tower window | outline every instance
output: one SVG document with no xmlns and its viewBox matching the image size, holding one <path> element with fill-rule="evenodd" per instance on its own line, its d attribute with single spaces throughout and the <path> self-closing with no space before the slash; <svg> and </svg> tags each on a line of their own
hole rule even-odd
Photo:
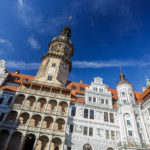
<svg viewBox="0 0 150 150">
<path fill-rule="evenodd" d="M 56 67 L 56 63 L 52 63 L 52 67 Z"/>
<path fill-rule="evenodd" d="M 127 120 L 127 125 L 131 125 L 131 124 L 130 120 Z"/>
<path fill-rule="evenodd" d="M 125 92 L 122 92 L 122 96 L 125 96 Z"/>
<path fill-rule="evenodd" d="M 123 103 L 126 104 L 127 102 L 126 98 L 125 100 L 124 98 Z"/>
<path fill-rule="evenodd" d="M 52 76 L 48 76 L 48 80 L 51 81 L 52 80 Z"/>
<path fill-rule="evenodd" d="M 132 136 L 133 135 L 131 130 L 128 131 L 129 136 Z"/>
<path fill-rule="evenodd" d="M 76 107 L 72 107 L 71 114 L 71 116 L 75 116 L 76 114 Z"/>
</svg>

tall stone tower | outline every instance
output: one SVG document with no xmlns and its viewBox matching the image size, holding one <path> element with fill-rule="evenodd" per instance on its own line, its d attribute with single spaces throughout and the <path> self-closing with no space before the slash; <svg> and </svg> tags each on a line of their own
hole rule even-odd
<svg viewBox="0 0 150 150">
<path fill-rule="evenodd" d="M 73 45 L 70 39 L 71 37 L 71 30 L 69 24 L 61 31 L 61 32 L 59 36 L 52 39 L 52 40 L 49 44 L 49 49 L 47 54 L 46 54 L 42 57 L 42 61 L 39 69 L 35 78 L 35 80 L 52 84 L 56 86 L 65 87 L 68 77 L 69 72 L 71 71 L 72 65 L 71 57 L 73 56 Z"/>
</svg>

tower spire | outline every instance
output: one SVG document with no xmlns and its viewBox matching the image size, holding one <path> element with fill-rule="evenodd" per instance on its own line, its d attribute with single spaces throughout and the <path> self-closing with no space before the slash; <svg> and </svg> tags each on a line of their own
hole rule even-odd
<svg viewBox="0 0 150 150">
<path fill-rule="evenodd" d="M 125 80 L 125 76 L 122 71 L 122 67 L 120 65 L 120 78 L 121 82 L 123 80 Z"/>
<path fill-rule="evenodd" d="M 72 19 L 71 15 L 67 26 L 66 25 L 62 31 L 61 31 L 60 35 L 66 38 L 67 40 L 71 38 L 71 34 L 70 23 Z"/>
<path fill-rule="evenodd" d="M 72 15 L 71 17 L 70 15 L 69 20 L 67 27 L 70 27 L 71 19 L 72 21 Z"/>
</svg>

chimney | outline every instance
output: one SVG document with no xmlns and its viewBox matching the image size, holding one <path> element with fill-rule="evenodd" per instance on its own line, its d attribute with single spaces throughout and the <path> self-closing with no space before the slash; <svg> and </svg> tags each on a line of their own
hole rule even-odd
<svg viewBox="0 0 150 150">
<path fill-rule="evenodd" d="M 18 70 L 16 70 L 15 74 L 20 74 L 20 71 Z"/>
<path fill-rule="evenodd" d="M 83 83 L 81 79 L 80 82 L 81 83 Z"/>
<path fill-rule="evenodd" d="M 142 88 L 143 93 L 146 89 L 146 87 L 142 87 Z"/>
</svg>

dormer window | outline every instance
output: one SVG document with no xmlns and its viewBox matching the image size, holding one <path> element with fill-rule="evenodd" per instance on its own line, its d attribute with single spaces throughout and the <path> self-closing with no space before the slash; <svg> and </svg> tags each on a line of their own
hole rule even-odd
<svg viewBox="0 0 150 150">
<path fill-rule="evenodd" d="M 26 78 L 24 78 L 23 81 L 28 81 L 28 79 Z"/>
<path fill-rule="evenodd" d="M 82 87 L 80 87 L 80 91 L 84 91 L 84 88 Z"/>
<path fill-rule="evenodd" d="M 48 76 L 48 81 L 51 81 L 52 80 L 52 76 Z"/>
<path fill-rule="evenodd" d="M 19 78 L 18 77 L 14 77 L 13 80 L 18 80 Z"/>
<path fill-rule="evenodd" d="M 76 86 L 72 86 L 72 88 L 71 86 L 72 90 L 76 89 Z"/>
</svg>

